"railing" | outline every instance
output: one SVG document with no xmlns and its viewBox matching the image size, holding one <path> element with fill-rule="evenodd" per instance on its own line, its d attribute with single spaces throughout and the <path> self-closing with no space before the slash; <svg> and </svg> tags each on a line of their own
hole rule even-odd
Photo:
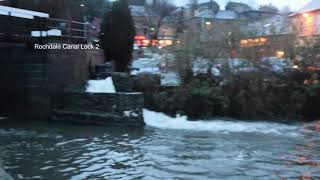
<svg viewBox="0 0 320 180">
<path fill-rule="evenodd" d="M 59 42 L 84 42 L 88 40 L 88 34 L 89 24 L 87 23 L 80 22 L 69 20 L 50 18 L 43 13 L 33 12 L 34 11 L 21 10 L 17 12 L 8 11 L 13 8 L 9 8 L 7 12 L 0 8 L 0 41 L 5 42 L 18 41 L 22 42 L 31 41 L 36 41 L 40 40 L 45 41 L 49 40 L 53 41 L 56 40 Z M 23 15 L 22 12 L 28 13 Z M 42 17 L 36 16 L 41 15 Z"/>
<path fill-rule="evenodd" d="M 52 18 L 48 18 L 47 27 L 47 29 L 53 30 L 57 30 L 62 33 L 59 35 L 55 35 L 56 37 L 60 37 L 66 39 L 71 42 L 75 40 L 85 41 L 88 40 L 88 34 L 89 24 L 87 23 L 79 22 L 70 20 L 56 19 Z"/>
</svg>

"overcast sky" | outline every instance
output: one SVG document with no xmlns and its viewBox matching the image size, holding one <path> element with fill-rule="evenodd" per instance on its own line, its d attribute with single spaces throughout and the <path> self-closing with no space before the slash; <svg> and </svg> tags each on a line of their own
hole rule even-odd
<svg viewBox="0 0 320 180">
<path fill-rule="evenodd" d="M 273 4 L 279 8 L 290 7 L 291 10 L 298 10 L 302 8 L 306 3 L 310 2 L 310 0 L 216 0 L 220 5 L 222 9 L 223 9 L 226 3 L 231 1 L 238 2 L 247 3 L 254 7 L 258 7 L 259 5 L 272 3 Z M 186 2 L 190 2 L 190 0 L 172 0 L 175 1 L 180 7 L 180 5 L 184 5 Z M 199 0 L 200 2 L 203 1 L 209 1 L 207 0 Z"/>
</svg>

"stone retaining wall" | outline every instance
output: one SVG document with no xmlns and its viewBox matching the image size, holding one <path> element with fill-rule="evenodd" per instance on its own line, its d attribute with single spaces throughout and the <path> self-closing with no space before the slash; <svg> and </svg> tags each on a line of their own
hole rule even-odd
<svg viewBox="0 0 320 180">
<path fill-rule="evenodd" d="M 69 122 L 89 124 L 114 125 L 131 126 L 144 126 L 143 112 L 142 111 L 144 103 L 144 95 L 141 93 L 96 93 L 74 92 L 65 92 L 61 108 L 58 110 L 54 110 L 52 118 L 53 120 L 57 120 Z"/>
<path fill-rule="evenodd" d="M 139 86 L 139 84 L 145 83 L 149 83 L 151 79 L 151 81 L 156 84 L 152 84 L 155 85 L 160 85 L 160 76 L 151 74 L 141 75 L 129 75 L 125 73 L 112 73 L 112 77 L 114 82 L 115 87 L 118 93 L 119 92 L 133 92 L 137 90 L 137 86 Z"/>
</svg>

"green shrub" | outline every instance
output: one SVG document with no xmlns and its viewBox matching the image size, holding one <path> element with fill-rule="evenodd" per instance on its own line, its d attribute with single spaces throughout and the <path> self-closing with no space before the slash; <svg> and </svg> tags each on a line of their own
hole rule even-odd
<svg viewBox="0 0 320 180">
<path fill-rule="evenodd" d="M 150 109 L 167 113 L 175 116 L 177 113 L 187 115 L 192 119 L 209 118 L 217 116 L 225 116 L 246 119 L 281 119 L 285 118 L 290 119 L 313 118 L 320 117 L 320 112 L 318 108 L 320 107 L 320 85 L 305 85 L 289 76 L 280 76 L 258 72 L 253 73 L 243 73 L 231 76 L 225 80 L 222 86 L 217 83 L 211 76 L 204 75 L 192 77 L 181 86 L 175 88 L 159 89 L 152 91 L 146 91 L 145 94 L 146 107 Z"/>
</svg>

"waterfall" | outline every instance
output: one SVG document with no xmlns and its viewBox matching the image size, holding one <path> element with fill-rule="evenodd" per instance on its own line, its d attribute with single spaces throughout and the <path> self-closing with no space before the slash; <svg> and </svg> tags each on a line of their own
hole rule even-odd
<svg viewBox="0 0 320 180">
<path fill-rule="evenodd" d="M 198 131 L 218 132 L 223 133 L 242 133 L 240 132 L 249 133 L 270 134 L 296 136 L 298 131 L 299 131 L 298 126 L 294 125 L 290 125 L 278 123 L 262 122 L 257 121 L 257 122 L 234 121 L 214 119 L 215 120 L 211 120 L 201 121 L 203 120 L 195 121 L 188 121 L 186 116 L 178 116 L 174 118 L 166 115 L 162 113 L 155 112 L 144 109 L 143 114 L 144 112 L 144 120 L 147 125 L 153 127 L 161 129 L 187 130 Z"/>
<path fill-rule="evenodd" d="M 116 93 L 116 91 L 113 82 L 112 77 L 109 77 L 103 80 L 90 80 L 87 82 L 86 91 L 86 92 L 91 93 Z"/>
</svg>

